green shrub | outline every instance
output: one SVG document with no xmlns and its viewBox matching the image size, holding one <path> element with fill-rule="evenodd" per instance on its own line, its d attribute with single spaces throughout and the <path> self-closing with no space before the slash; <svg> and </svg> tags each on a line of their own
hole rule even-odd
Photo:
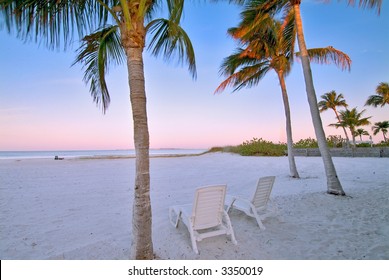
<svg viewBox="0 0 389 280">
<path fill-rule="evenodd" d="M 210 152 L 208 153 L 216 152 L 224 152 L 224 147 L 213 147 L 206 152 Z"/>
<path fill-rule="evenodd" d="M 294 148 L 318 148 L 318 144 L 316 139 L 308 138 L 304 139 L 302 139 L 297 142 L 294 144 Z"/>
<path fill-rule="evenodd" d="M 372 145 L 375 147 L 389 147 L 389 141 L 383 142 L 385 141 L 380 141 L 382 142 Z"/>
<path fill-rule="evenodd" d="M 251 141 L 246 141 L 234 149 L 233 148 L 234 152 L 241 154 L 239 155 L 248 156 L 283 156 L 285 155 L 285 151 L 287 148 L 286 144 L 281 143 L 277 144 L 275 144 L 270 141 L 263 140 L 262 138 L 258 139 L 254 137 Z"/>
<path fill-rule="evenodd" d="M 343 140 L 341 136 L 337 135 L 329 135 L 326 140 L 327 140 L 327 143 L 328 147 L 333 148 L 340 148 L 342 147 L 345 140 Z"/>
<path fill-rule="evenodd" d="M 359 143 L 361 144 L 357 144 L 356 147 L 371 147 L 371 144 L 369 143 Z"/>
</svg>

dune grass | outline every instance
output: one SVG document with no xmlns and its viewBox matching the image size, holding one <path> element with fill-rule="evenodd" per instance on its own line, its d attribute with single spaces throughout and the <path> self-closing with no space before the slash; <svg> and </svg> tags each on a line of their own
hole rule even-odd
<svg viewBox="0 0 389 280">
<path fill-rule="evenodd" d="M 243 156 L 285 156 L 286 154 L 285 152 L 287 148 L 286 144 L 282 143 L 276 144 L 270 141 L 265 140 L 261 138 L 253 138 L 252 140 L 246 141 L 241 144 L 236 146 L 216 147 L 211 148 L 208 152 L 228 152 L 235 153 L 239 154 Z"/>
</svg>

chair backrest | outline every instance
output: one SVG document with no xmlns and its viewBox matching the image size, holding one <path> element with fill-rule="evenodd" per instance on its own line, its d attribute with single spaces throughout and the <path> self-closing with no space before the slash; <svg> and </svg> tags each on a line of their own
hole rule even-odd
<svg viewBox="0 0 389 280">
<path fill-rule="evenodd" d="M 258 210 L 264 208 L 266 208 L 272 189 L 275 180 L 275 176 L 269 176 L 265 177 L 260 177 L 257 183 L 257 187 L 252 199 L 252 203 L 255 207 Z"/>
<path fill-rule="evenodd" d="M 222 221 L 226 191 L 226 185 L 216 185 L 212 186 L 208 186 L 196 189 L 191 218 L 194 230 L 198 230 L 215 227 L 221 225 Z"/>
</svg>

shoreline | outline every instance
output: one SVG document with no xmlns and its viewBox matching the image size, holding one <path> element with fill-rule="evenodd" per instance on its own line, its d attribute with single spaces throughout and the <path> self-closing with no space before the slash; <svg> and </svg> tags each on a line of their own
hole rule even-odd
<svg viewBox="0 0 389 280">
<path fill-rule="evenodd" d="M 82 158 L 86 159 L 103 158 L 113 159 L 118 158 L 135 158 L 135 150 L 69 150 L 67 151 L 0 151 L 0 160 L 8 160 L 41 159 L 77 159 Z M 200 155 L 208 152 L 208 150 L 202 149 L 150 149 L 150 157 L 169 156 L 181 156 Z"/>
</svg>

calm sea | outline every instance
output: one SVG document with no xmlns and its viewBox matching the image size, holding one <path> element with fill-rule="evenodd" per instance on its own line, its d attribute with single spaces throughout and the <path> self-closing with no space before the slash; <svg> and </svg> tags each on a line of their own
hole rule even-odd
<svg viewBox="0 0 389 280">
<path fill-rule="evenodd" d="M 63 158 L 70 158 L 98 156 L 135 156 L 135 150 L 69 150 L 67 151 L 0 151 L 0 159 L 28 159 L 49 158 L 53 158 L 56 156 Z M 199 154 L 207 150 L 201 149 L 150 149 L 150 156 L 163 155 L 172 155 L 195 154 Z"/>
</svg>

